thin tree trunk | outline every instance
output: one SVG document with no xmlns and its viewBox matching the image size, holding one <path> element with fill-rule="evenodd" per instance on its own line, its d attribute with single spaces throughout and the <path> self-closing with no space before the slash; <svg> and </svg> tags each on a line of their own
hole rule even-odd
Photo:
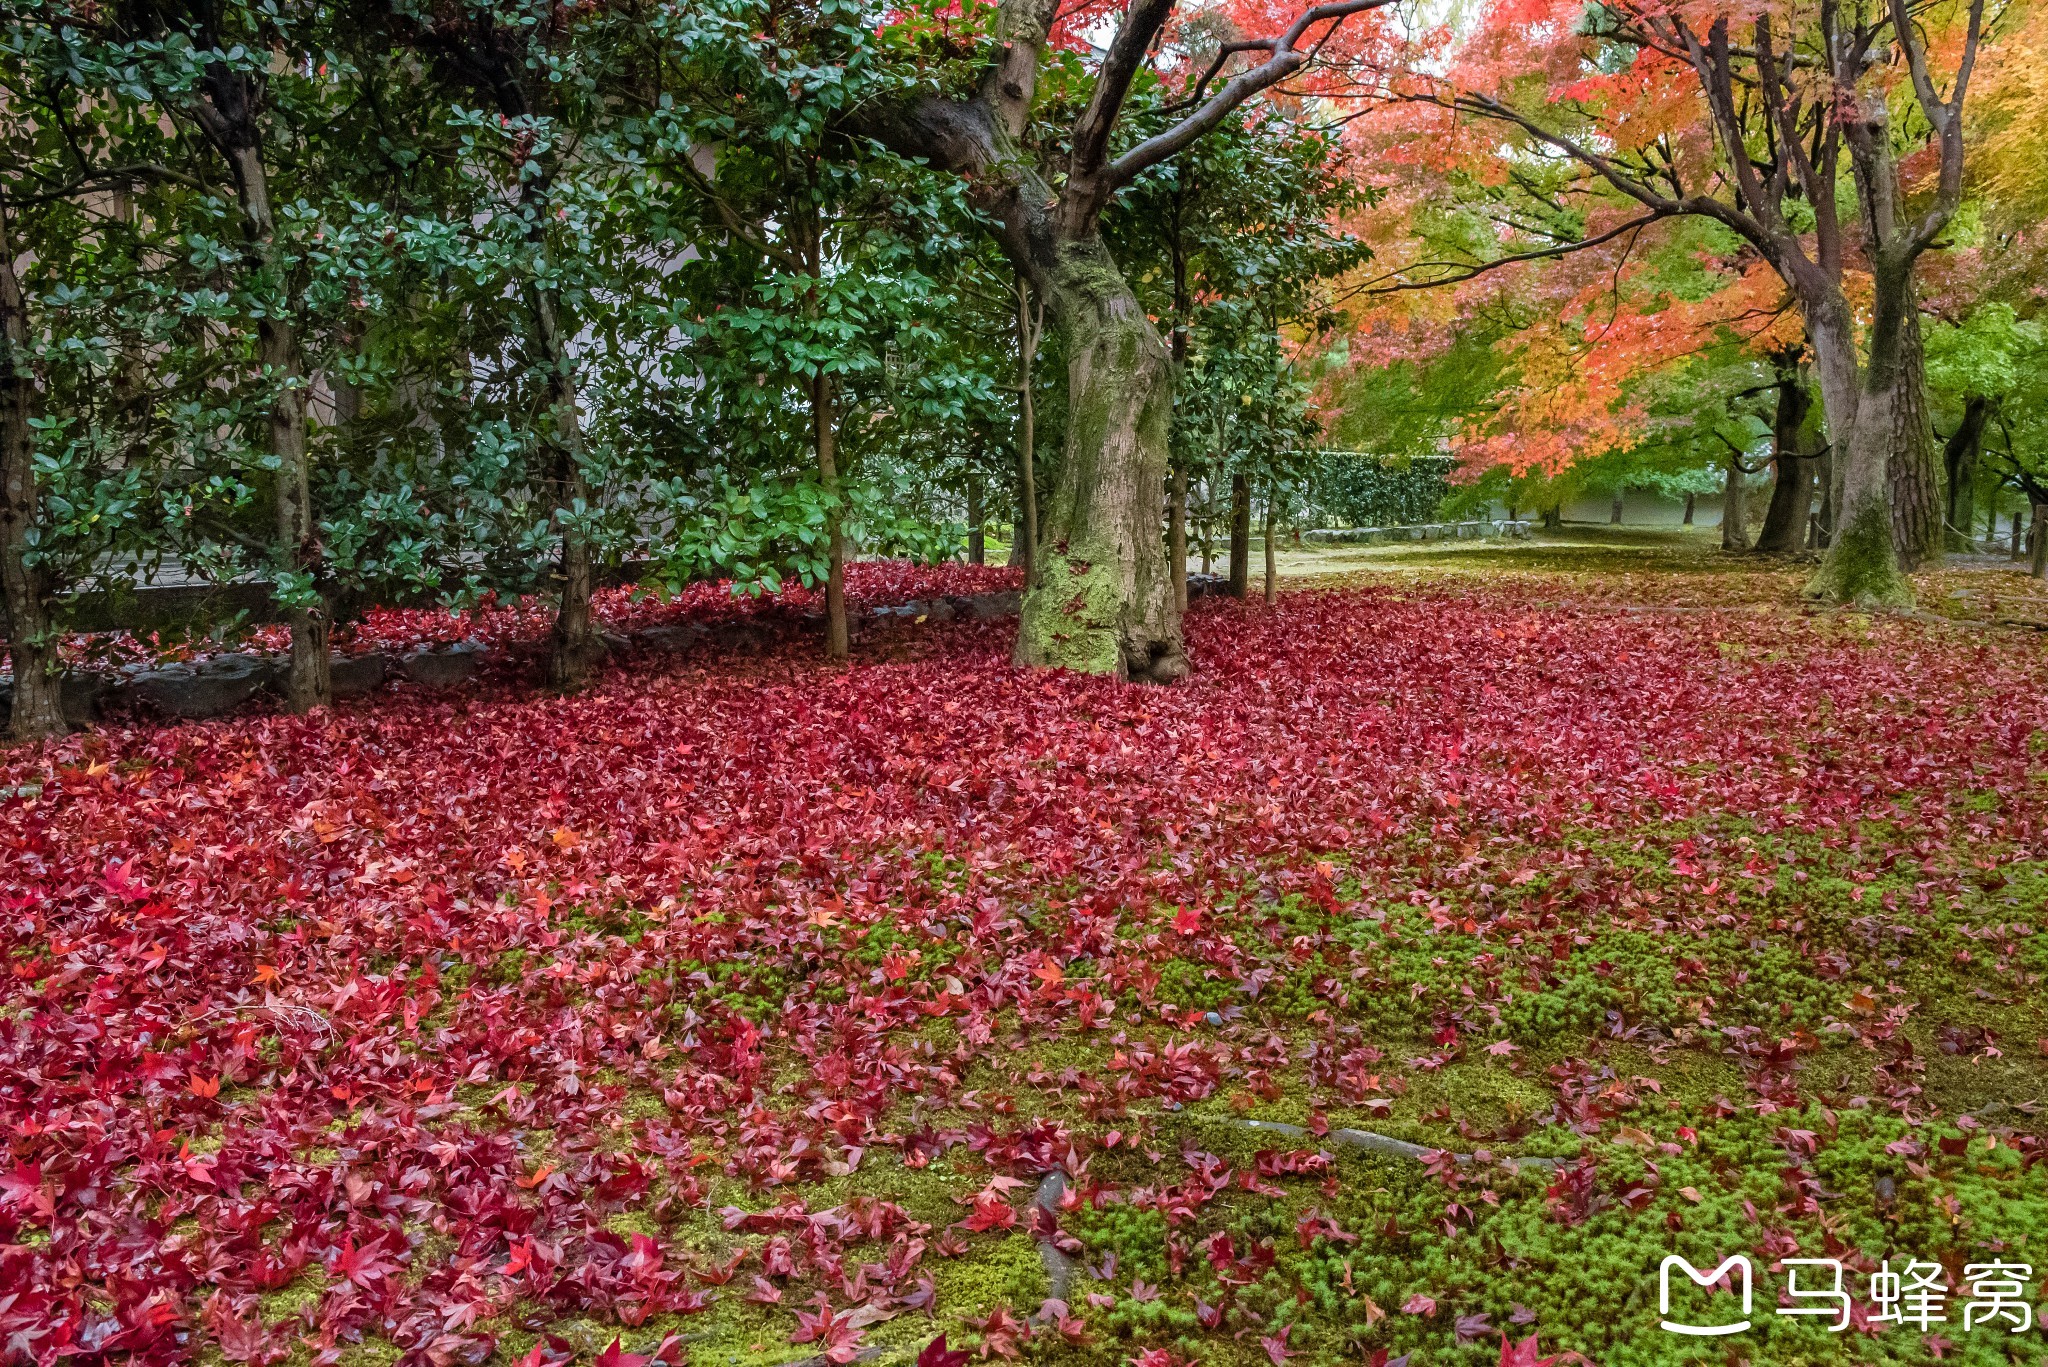
<svg viewBox="0 0 2048 1367">
<path fill-rule="evenodd" d="M 274 488 L 275 534 L 283 567 L 301 582 L 292 587 L 297 603 L 286 612 L 292 635 L 284 701 L 292 712 L 303 713 L 332 702 L 329 672 L 329 608 L 318 592 L 322 555 L 311 504 L 307 395 L 297 332 L 288 309 L 269 309 L 258 323 L 258 357 L 267 385 L 274 391 L 267 417 L 270 451 L 278 462 Z M 229 130 L 230 161 L 244 218 L 244 233 L 266 275 L 277 270 L 275 232 L 265 165 L 252 126 L 239 120 Z M 282 281 L 271 281 L 272 289 L 282 290 Z"/>
<path fill-rule="evenodd" d="M 2036 503 L 2031 507 L 2032 519 L 2031 556 L 2030 573 L 2034 579 L 2048 579 L 2048 504 Z"/>
<path fill-rule="evenodd" d="M 1249 533 L 1251 516 L 1249 482 L 1245 472 L 1232 473 L 1228 531 L 1229 535 L 1228 594 L 1241 600 L 1248 596 L 1249 576 Z"/>
<path fill-rule="evenodd" d="M 1688 491 L 1685 495 L 1682 516 L 1682 525 L 1687 527 L 1694 525 L 1696 498 L 1695 493 Z"/>
<path fill-rule="evenodd" d="M 982 505 L 982 485 L 978 473 L 971 473 L 967 480 L 968 562 L 977 565 L 985 564 L 984 513 Z"/>
<path fill-rule="evenodd" d="M 1029 285 L 1020 274 L 1016 280 L 1019 353 L 1018 385 L 1020 397 L 1018 446 L 1019 466 L 1019 544 L 1022 549 L 1021 562 L 1027 587 L 1035 582 L 1036 549 L 1038 542 L 1038 517 L 1035 466 L 1035 396 L 1034 391 L 1035 357 L 1042 325 L 1042 312 L 1034 313 Z"/>
<path fill-rule="evenodd" d="M 584 444 L 574 366 L 561 331 L 553 291 L 530 281 L 525 291 L 535 327 L 535 341 L 547 374 L 547 388 L 553 426 L 553 458 L 551 475 L 558 514 L 562 517 L 559 556 L 559 599 L 556 619 L 551 633 L 546 682 L 553 688 L 570 692 L 585 685 L 603 649 L 596 632 L 591 600 L 595 584 L 594 560 L 588 538 L 575 520 L 587 514 L 591 499 L 583 462 Z"/>
<path fill-rule="evenodd" d="M 2012 516 L 2012 526 L 2009 551 L 2010 560 L 2016 563 L 2025 558 L 2024 524 L 2026 515 L 2022 510 L 2015 510 Z"/>
<path fill-rule="evenodd" d="M 1948 525 L 1952 535 L 1951 548 L 1965 552 L 1973 550 L 1972 533 L 1976 476 L 1983 436 L 1991 411 L 1991 401 L 1981 396 L 1972 396 L 1966 403 L 1957 428 L 1944 445 L 1943 457 L 1948 483 Z"/>
<path fill-rule="evenodd" d="M 814 445 L 821 485 L 827 501 L 828 573 L 827 577 L 825 654 L 828 660 L 839 662 L 850 658 L 850 638 L 844 590 L 844 546 L 841 513 L 838 504 L 840 486 L 836 447 L 837 431 L 833 387 L 830 375 L 821 370 L 811 384 Z"/>
<path fill-rule="evenodd" d="M 1036 554 L 1036 572 L 1023 606 L 1017 650 L 1019 664 L 1059 667 L 1164 683 L 1183 678 L 1188 668 L 1161 535 L 1173 378 L 1167 348 L 1098 237 L 1063 243 L 1046 276 L 1046 303 L 1064 339 L 1069 366 L 1067 435 L 1056 492 Z"/>
<path fill-rule="evenodd" d="M 1187 472 L 1184 464 L 1176 462 L 1173 469 L 1169 503 L 1168 550 L 1174 600 L 1184 614 L 1188 603 L 1187 569 L 1188 556 L 1186 514 L 1188 485 Z"/>
<path fill-rule="evenodd" d="M 1264 513 L 1263 530 L 1264 558 L 1264 602 L 1268 607 L 1277 603 L 1277 576 L 1275 543 L 1276 531 L 1276 501 L 1269 490 Z"/>
<path fill-rule="evenodd" d="M 1611 508 L 1610 525 L 1621 525 L 1623 518 L 1624 494 L 1618 490 L 1613 493 Z"/>
<path fill-rule="evenodd" d="M 65 732 L 54 634 L 47 610 L 42 573 L 26 562 L 30 535 L 39 511 L 39 495 L 33 461 L 33 420 L 39 415 L 40 397 L 32 367 L 25 297 L 14 269 L 15 251 L 6 204 L 0 200 L 0 605 L 6 609 L 5 634 L 15 678 L 10 733 L 16 741 L 36 741 Z"/>
<path fill-rule="evenodd" d="M 1721 528 L 1723 550 L 1744 551 L 1749 550 L 1749 535 L 1747 523 L 1747 497 L 1746 484 L 1740 453 L 1730 449 L 1726 464 Z"/>
</svg>

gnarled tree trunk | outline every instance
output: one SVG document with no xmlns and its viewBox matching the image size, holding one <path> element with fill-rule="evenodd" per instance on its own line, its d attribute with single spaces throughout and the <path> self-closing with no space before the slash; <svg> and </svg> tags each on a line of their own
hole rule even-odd
<svg viewBox="0 0 2048 1367">
<path fill-rule="evenodd" d="M 1187 667 L 1161 536 L 1172 392 L 1171 360 L 1157 331 L 1097 236 L 1060 243 L 1040 285 L 1053 323 L 1061 333 L 1069 360 L 1069 412 L 1062 466 L 1036 553 L 1033 577 L 1022 607 L 1016 661 L 1168 683 L 1185 675 Z"/>
</svg>

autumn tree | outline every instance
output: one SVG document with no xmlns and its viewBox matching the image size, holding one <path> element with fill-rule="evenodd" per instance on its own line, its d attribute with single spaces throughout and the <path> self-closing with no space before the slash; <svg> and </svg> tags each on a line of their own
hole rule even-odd
<svg viewBox="0 0 2048 1367">
<path fill-rule="evenodd" d="M 1043 299 L 1069 364 L 1069 417 L 1060 471 L 1042 530 L 1015 651 L 1019 661 L 1164 682 L 1181 678 L 1189 668 L 1160 536 L 1174 377 L 1168 347 L 1102 238 L 1103 211 L 1138 175 L 1192 146 L 1258 94 L 1303 71 L 1340 22 L 1391 0 L 1335 0 L 1284 16 L 1274 32 L 1226 42 L 1164 127 L 1133 143 L 1119 129 L 1133 84 L 1173 15 L 1175 0 L 1136 0 L 1125 9 L 1103 52 L 1090 97 L 1048 167 L 1025 142 L 1039 76 L 1059 10 L 1053 0 L 1003 0 L 973 58 L 982 68 L 970 94 L 911 94 L 863 116 L 859 127 L 893 149 L 966 177 L 1005 253 Z"/>
<path fill-rule="evenodd" d="M 1893 0 L 1885 7 L 1780 4 L 1743 12 L 1615 3 L 1582 15 L 1578 5 L 1499 5 L 1447 80 L 1431 80 L 1403 95 L 1512 128 L 1533 152 L 1565 159 L 1637 207 L 1639 223 L 1686 214 L 1711 218 L 1737 235 L 1781 277 L 1802 313 L 1833 442 L 1838 529 L 1810 591 L 1839 601 L 1904 602 L 1912 593 L 1901 572 L 1940 556 L 1942 475 L 1927 418 L 1914 271 L 1954 216 L 1963 192 L 1963 108 L 1984 27 L 1982 3 L 1960 10 Z M 1575 61 L 1537 60 L 1520 35 L 1534 24 L 1569 36 Z M 1924 194 L 1900 175 L 1901 153 L 1924 144 L 1936 169 Z M 1869 323 L 1859 338 L 1851 273 L 1859 263 L 1870 273 Z M 1955 54 L 1945 90 L 1930 53 Z M 1894 88 L 1901 69 L 1909 82 L 1910 106 Z M 1524 77 L 1541 72 L 1537 99 Z"/>
</svg>

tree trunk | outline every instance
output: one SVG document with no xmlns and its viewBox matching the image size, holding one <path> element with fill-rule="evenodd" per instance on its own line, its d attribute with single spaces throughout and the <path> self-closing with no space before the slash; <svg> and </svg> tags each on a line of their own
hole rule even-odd
<svg viewBox="0 0 2048 1367">
<path fill-rule="evenodd" d="M 1186 516 L 1188 483 L 1186 467 L 1177 462 L 1173 468 L 1169 505 L 1168 544 L 1169 567 L 1175 602 L 1184 614 L 1188 601 L 1187 578 L 1188 554 Z"/>
<path fill-rule="evenodd" d="M 1903 282 L 1886 292 L 1902 295 L 1894 306 L 1899 314 L 1895 357 L 1888 357 L 1877 329 L 1888 324 L 1894 309 L 1880 306 L 1874 310 L 1866 389 L 1881 383 L 1889 391 L 1889 426 L 1892 433 L 1888 460 L 1895 547 L 1904 572 L 1940 564 L 1947 541 L 1943 516 L 1948 502 L 1943 459 L 1935 444 L 1926 398 L 1925 360 L 1913 277 L 1909 269 Z"/>
<path fill-rule="evenodd" d="M 1854 335 L 1846 303 L 1834 298 L 1807 310 L 1807 326 L 1829 423 L 1833 455 L 1830 542 L 1819 569 L 1804 591 L 1811 597 L 1868 607 L 1910 605 L 1913 592 L 1899 564 L 1892 511 L 1891 453 L 1904 428 L 1925 417 L 1917 399 L 1900 395 L 1898 380 L 1898 319 L 1890 318 L 1887 345 L 1879 347 L 1879 328 L 1873 322 L 1871 363 L 1859 377 Z"/>
<path fill-rule="evenodd" d="M 1017 662 L 1167 683 L 1184 677 L 1188 668 L 1161 535 L 1172 395 L 1171 361 L 1158 333 L 1098 237 L 1062 242 L 1046 277 L 1046 301 L 1069 356 L 1069 413 L 1062 467 L 1020 622 Z"/>
<path fill-rule="evenodd" d="M 1248 596 L 1249 574 L 1250 495 L 1248 478 L 1243 472 L 1235 472 L 1231 479 L 1231 499 L 1228 529 L 1229 535 L 1228 594 L 1241 600 Z"/>
<path fill-rule="evenodd" d="M 828 660 L 840 663 L 850 656 L 850 636 L 844 592 L 844 549 L 842 519 L 839 503 L 840 486 L 836 446 L 837 428 L 831 375 L 821 370 L 811 384 L 814 447 L 821 485 L 827 502 L 827 541 L 826 628 L 825 653 Z"/>
<path fill-rule="evenodd" d="M 1026 586 L 1033 582 L 1038 534 L 1037 500 L 1035 466 L 1035 357 L 1043 315 L 1034 316 L 1028 284 L 1021 275 L 1016 279 L 1019 353 L 1018 381 L 1020 398 L 1018 446 L 1019 466 L 1019 523 L 1018 544 L 1021 548 L 1021 560 L 1013 553 L 1013 563 L 1022 564 Z"/>
<path fill-rule="evenodd" d="M 1945 443 L 1943 454 L 1948 486 L 1948 522 L 1952 549 L 1967 552 L 1975 549 L 1972 536 L 1975 508 L 1975 485 L 1983 435 L 1991 410 L 1990 400 L 1979 395 L 1967 400 L 1958 427 Z"/>
<path fill-rule="evenodd" d="M 1682 516 L 1682 526 L 1694 526 L 1695 515 L 1696 494 L 1689 490 L 1685 495 Z"/>
<path fill-rule="evenodd" d="M 1554 530 L 1560 529 L 1562 524 L 1562 513 L 1561 504 L 1553 504 L 1552 506 L 1544 510 L 1542 516 L 1542 524 L 1545 529 Z"/>
<path fill-rule="evenodd" d="M 1788 553 L 1798 550 L 1805 536 L 1811 504 L 1811 476 L 1802 446 L 1813 399 L 1798 370 L 1796 354 L 1779 353 L 1774 357 L 1777 367 L 1777 395 L 1772 426 L 1774 478 L 1768 508 L 1755 545 L 1757 552 Z"/>
<path fill-rule="evenodd" d="M 278 551 L 296 605 L 287 612 L 291 639 L 285 698 L 288 709 L 299 714 L 331 703 L 328 605 L 318 589 L 322 554 L 311 503 L 307 396 L 298 338 L 289 308 L 269 309 L 258 323 L 258 357 L 267 385 L 273 392 L 267 417 L 270 451 L 278 462 L 274 490 L 275 528 Z M 267 175 L 253 127 L 240 120 L 230 127 L 230 161 L 244 218 L 244 233 L 266 275 L 277 269 L 274 219 L 269 199 Z M 272 290 L 283 290 L 282 281 L 271 281 Z"/>
<path fill-rule="evenodd" d="M 1726 462 L 1721 529 L 1723 550 L 1744 551 L 1749 550 L 1749 534 L 1747 524 L 1747 498 L 1746 483 L 1740 453 L 1731 449 Z"/>
<path fill-rule="evenodd" d="M 2031 554 L 2030 573 L 2035 580 L 2048 578 L 2048 504 L 2034 503 L 2031 509 Z"/>
<path fill-rule="evenodd" d="M 1275 543 L 1276 529 L 1276 501 L 1269 490 L 1263 523 L 1264 567 L 1264 603 L 1270 607 L 1277 603 L 1277 576 Z"/>
<path fill-rule="evenodd" d="M 979 474 L 970 474 L 967 482 L 968 562 L 977 565 L 985 564 L 984 514 L 982 503 L 982 486 Z"/>
<path fill-rule="evenodd" d="M 2010 561 L 2017 563 L 2025 557 L 2024 523 L 2026 514 L 2020 510 L 2015 510 L 2012 516 L 2012 526 L 2009 551 Z"/>
<path fill-rule="evenodd" d="M 1618 490 L 1613 493 L 1611 508 L 1610 525 L 1621 525 L 1623 517 L 1624 495 L 1623 491 Z"/>
<path fill-rule="evenodd" d="M 592 607 L 596 571 L 587 535 L 576 522 L 589 511 L 590 491 L 583 465 L 584 443 L 574 365 L 563 337 L 553 291 L 531 281 L 524 289 L 535 328 L 535 344 L 547 373 L 546 385 L 553 428 L 551 481 L 561 522 L 558 576 L 559 598 L 547 665 L 547 684 L 552 688 L 570 692 L 584 686 L 604 649 L 597 635 Z"/>
<path fill-rule="evenodd" d="M 15 679 L 10 734 L 17 741 L 33 741 L 64 734 L 66 727 L 61 705 L 56 642 L 47 611 L 42 573 L 27 562 L 30 538 L 40 507 L 33 460 L 33 419 L 38 416 L 40 397 L 32 367 L 25 297 L 15 272 L 15 250 L 4 202 L 0 202 L 0 601 L 6 612 L 5 631 Z"/>
</svg>

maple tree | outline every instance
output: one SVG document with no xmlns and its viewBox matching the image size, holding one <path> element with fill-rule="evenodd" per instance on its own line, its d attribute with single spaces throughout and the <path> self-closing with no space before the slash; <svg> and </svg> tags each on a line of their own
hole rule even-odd
<svg viewBox="0 0 2048 1367">
<path fill-rule="evenodd" d="M 1578 7 L 1498 5 L 1443 79 L 1396 95 L 1502 126 L 1575 166 L 1639 210 L 1630 228 L 1678 215 L 1704 216 L 1726 227 L 1767 263 L 1798 302 L 1835 437 L 1834 495 L 1838 523 L 1813 591 L 1845 601 L 1902 601 L 1911 593 L 1898 568 L 1938 558 L 1942 545 L 1940 472 L 1927 424 L 1915 273 L 1920 257 L 1942 236 L 1961 202 L 1964 182 L 1964 106 L 1985 23 L 1982 5 L 1931 14 L 1902 2 L 1873 11 L 1782 6 L 1751 12 L 1604 6 L 1580 27 Z M 1513 86 L 1522 71 L 1520 35 L 1533 26 L 1579 58 L 1544 67 L 1542 99 L 1533 104 Z M 1936 167 L 1927 203 L 1910 209 L 1900 167 L 1902 135 L 1925 146 Z M 1847 274 L 1851 251 L 1860 252 L 1872 303 L 1867 335 L 1859 345 Z M 1908 135 L 1891 108 L 1902 77 L 1923 132 Z M 1931 51 L 1951 60 L 1945 89 L 1938 84 Z M 1853 212 L 1844 203 L 1843 169 L 1851 172 Z M 1878 58 L 1899 51 L 1903 72 Z M 1930 26 L 1955 39 L 1934 44 Z"/>
</svg>

